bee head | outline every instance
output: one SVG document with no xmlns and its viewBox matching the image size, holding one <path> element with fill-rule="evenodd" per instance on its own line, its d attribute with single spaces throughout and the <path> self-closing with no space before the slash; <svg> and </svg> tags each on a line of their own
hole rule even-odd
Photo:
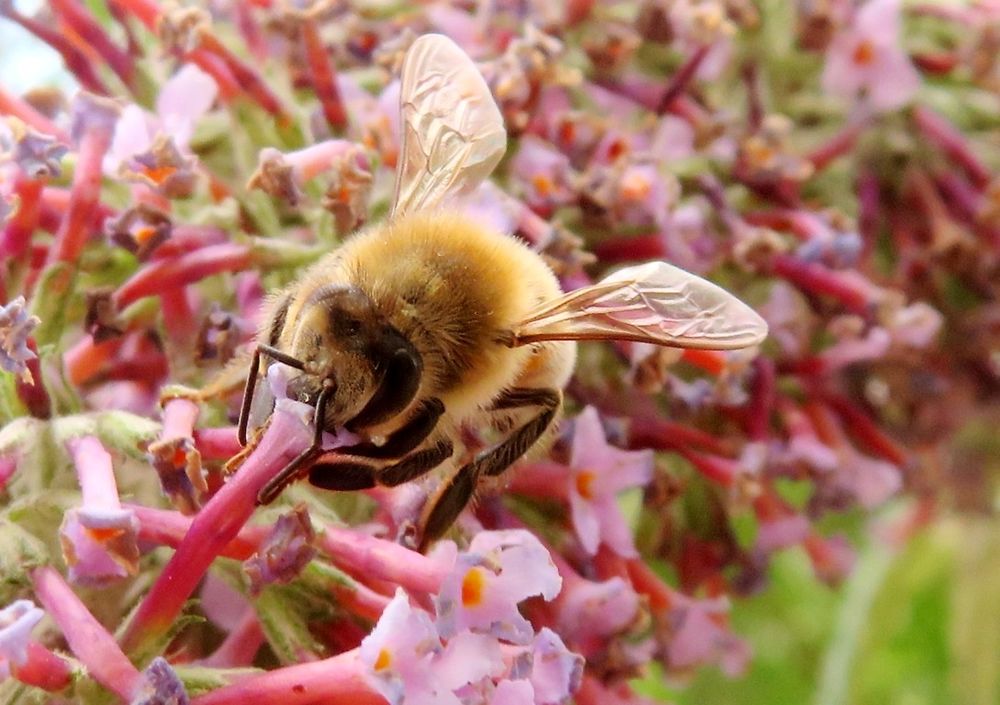
<svg viewBox="0 0 1000 705">
<path fill-rule="evenodd" d="M 329 285 L 317 289 L 305 303 L 298 317 L 292 346 L 296 357 L 305 364 L 305 373 L 289 386 L 290 395 L 308 402 L 314 401 L 326 379 L 336 387 L 328 405 L 328 426 L 345 425 L 352 430 L 384 421 L 403 410 L 412 400 L 419 386 L 422 366 L 418 352 L 380 313 L 368 295 L 358 287 Z"/>
</svg>

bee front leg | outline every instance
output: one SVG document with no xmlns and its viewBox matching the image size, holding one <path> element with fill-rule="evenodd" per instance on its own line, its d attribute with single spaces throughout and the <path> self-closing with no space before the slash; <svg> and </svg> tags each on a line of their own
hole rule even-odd
<svg viewBox="0 0 1000 705">
<path fill-rule="evenodd" d="M 322 489 L 341 491 L 350 491 L 373 488 L 377 485 L 392 487 L 408 482 L 434 469 L 451 456 L 453 449 L 451 441 L 444 439 L 431 446 L 411 453 L 400 460 L 380 469 L 366 463 L 353 461 L 342 456 L 343 448 L 331 452 L 329 460 L 320 459 L 312 464 L 309 470 L 309 482 Z"/>
<path fill-rule="evenodd" d="M 505 391 L 493 404 L 492 410 L 501 410 L 529 406 L 540 406 L 542 410 L 502 442 L 478 454 L 475 459 L 462 467 L 440 487 L 425 509 L 422 523 L 420 550 L 424 550 L 430 542 L 441 536 L 455 520 L 471 499 L 481 476 L 497 476 L 507 469 L 530 449 L 542 436 L 551 424 L 562 402 L 562 392 L 552 389 L 517 388 Z"/>
<path fill-rule="evenodd" d="M 377 459 L 390 459 L 401 458 L 421 445 L 433 432 L 445 409 L 443 402 L 437 398 L 429 398 L 421 403 L 417 410 L 407 422 L 389 434 L 384 443 L 378 445 L 368 442 L 340 448 L 339 452 L 346 455 Z"/>
</svg>

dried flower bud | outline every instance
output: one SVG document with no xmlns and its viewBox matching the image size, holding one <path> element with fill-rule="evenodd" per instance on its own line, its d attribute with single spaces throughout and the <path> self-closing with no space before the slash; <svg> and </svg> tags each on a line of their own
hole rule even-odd
<svg viewBox="0 0 1000 705">
<path fill-rule="evenodd" d="M 182 7 L 174 2 L 166 2 L 163 7 L 156 29 L 158 37 L 166 49 L 186 53 L 200 46 L 202 32 L 211 30 L 211 17 L 206 10 L 195 7 Z"/>
<path fill-rule="evenodd" d="M 213 303 L 211 312 L 204 318 L 198 333 L 195 358 L 197 364 L 202 365 L 210 362 L 224 364 L 232 358 L 240 341 L 240 332 L 233 315 L 223 310 L 217 303 Z"/>
<path fill-rule="evenodd" d="M 199 497 L 208 490 L 202 467 L 201 456 L 190 437 L 174 437 L 155 441 L 149 444 L 147 450 L 150 460 L 160 479 L 162 490 L 178 510 L 186 514 L 195 514 L 200 506 Z"/>
<path fill-rule="evenodd" d="M 147 151 L 137 154 L 122 162 L 118 171 L 124 179 L 146 184 L 155 189 L 166 198 L 186 198 L 192 195 L 198 177 L 194 169 L 196 162 L 195 158 L 181 153 L 172 137 L 160 133 Z"/>
<path fill-rule="evenodd" d="M 109 287 L 86 291 L 86 302 L 87 306 L 84 324 L 84 329 L 92 336 L 95 344 L 121 336 L 125 329 L 118 317 L 118 312 L 113 300 L 114 291 Z"/>
<path fill-rule="evenodd" d="M 155 207 L 141 203 L 126 210 L 117 217 L 106 219 L 104 226 L 105 234 L 111 241 L 133 253 L 140 261 L 144 261 L 157 247 L 169 238 L 172 230 L 172 222 L 169 216 Z"/>
<path fill-rule="evenodd" d="M 265 586 L 274 583 L 286 583 L 296 578 L 316 554 L 315 540 L 316 536 L 305 505 L 299 505 L 291 512 L 281 515 L 268 535 L 261 544 L 257 552 L 242 565 L 250 581 L 250 593 L 257 596 Z"/>
<path fill-rule="evenodd" d="M 285 155 L 273 148 L 266 148 L 260 151 L 258 166 L 256 170 L 247 181 L 247 189 L 261 189 L 270 196 L 292 207 L 297 206 L 301 200 L 302 194 L 295 173 L 295 168 L 285 159 Z"/>
<path fill-rule="evenodd" d="M 337 232 L 342 235 L 350 233 L 364 223 L 368 216 L 368 205 L 373 183 L 373 175 L 363 150 L 359 148 L 357 152 L 335 162 L 323 201 L 323 207 L 334 215 Z"/>
</svg>

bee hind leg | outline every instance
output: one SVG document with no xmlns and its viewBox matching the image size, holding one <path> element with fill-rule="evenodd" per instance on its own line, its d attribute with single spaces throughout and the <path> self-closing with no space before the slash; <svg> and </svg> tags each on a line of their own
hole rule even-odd
<svg viewBox="0 0 1000 705">
<path fill-rule="evenodd" d="M 540 406 L 541 411 L 502 442 L 478 454 L 473 460 L 462 467 L 441 486 L 425 508 L 421 522 L 422 528 L 419 549 L 424 550 L 428 544 L 442 535 L 455 520 L 471 499 L 482 476 L 497 476 L 506 470 L 530 449 L 545 433 L 553 421 L 562 401 L 562 395 L 559 390 L 543 388 L 516 388 L 505 391 L 494 403 L 491 409 L 500 410 L 529 406 Z"/>
</svg>

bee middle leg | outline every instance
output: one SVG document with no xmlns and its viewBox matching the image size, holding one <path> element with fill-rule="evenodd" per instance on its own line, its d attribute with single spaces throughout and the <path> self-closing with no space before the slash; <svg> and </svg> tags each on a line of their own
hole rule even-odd
<svg viewBox="0 0 1000 705">
<path fill-rule="evenodd" d="M 546 388 L 516 388 L 505 391 L 493 404 L 491 409 L 496 411 L 531 406 L 541 407 L 541 411 L 500 443 L 479 453 L 472 461 L 464 465 L 441 486 L 425 508 L 421 523 L 422 527 L 420 550 L 424 550 L 429 543 L 442 535 L 455 520 L 471 499 L 481 476 L 497 476 L 506 470 L 528 451 L 545 433 L 554 419 L 562 401 L 562 391 Z"/>
</svg>

